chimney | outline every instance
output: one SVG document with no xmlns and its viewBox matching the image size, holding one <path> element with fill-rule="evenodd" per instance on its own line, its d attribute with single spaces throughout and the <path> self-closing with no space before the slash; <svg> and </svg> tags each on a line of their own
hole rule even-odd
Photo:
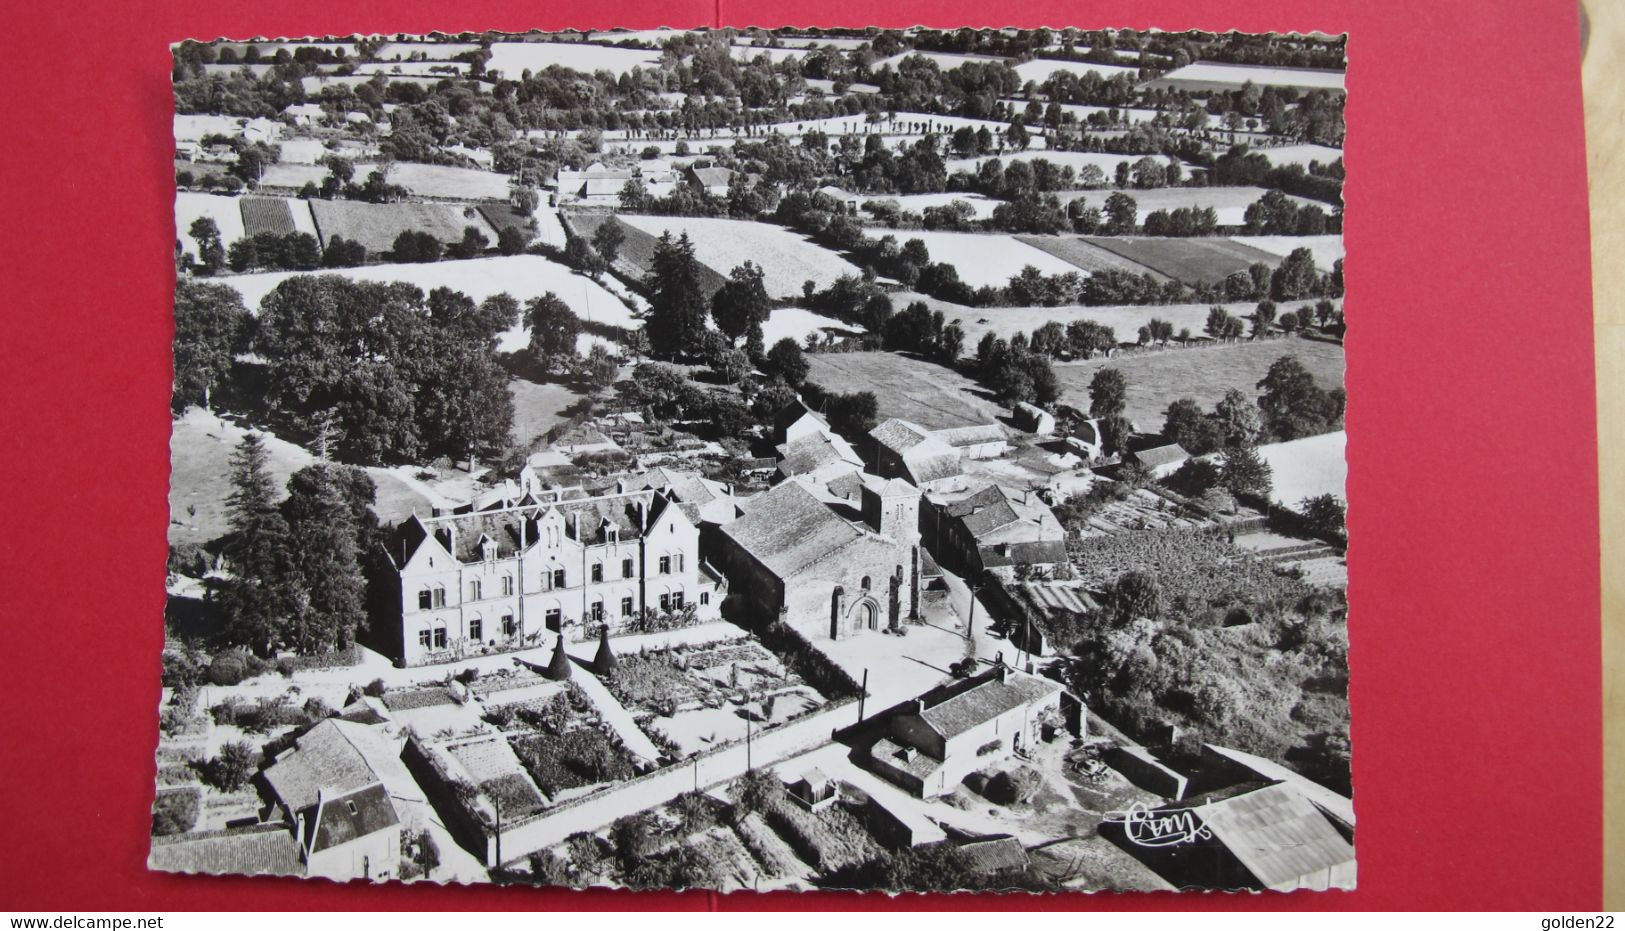
<svg viewBox="0 0 1625 931">
<path fill-rule="evenodd" d="M 925 709 L 924 699 L 916 698 L 910 701 L 910 712 L 917 715 L 922 714 Z"/>
<path fill-rule="evenodd" d="M 578 542 L 582 542 L 580 527 L 580 510 L 578 509 L 573 512 L 574 537 Z"/>
<path fill-rule="evenodd" d="M 624 478 L 617 478 L 616 483 L 615 481 L 616 494 L 624 494 L 627 486 Z"/>
<path fill-rule="evenodd" d="M 996 681 L 1003 683 L 1007 681 L 1009 669 L 1002 662 L 996 667 L 994 675 Z"/>
</svg>

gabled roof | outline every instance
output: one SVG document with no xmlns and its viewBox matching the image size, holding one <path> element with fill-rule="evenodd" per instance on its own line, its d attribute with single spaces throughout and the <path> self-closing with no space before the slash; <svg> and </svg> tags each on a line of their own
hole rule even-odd
<svg viewBox="0 0 1625 931">
<path fill-rule="evenodd" d="M 863 531 L 837 515 L 800 482 L 791 481 L 780 484 L 750 500 L 743 516 L 720 529 L 724 534 L 782 579 L 791 576 L 832 552 L 864 536 Z"/>
<path fill-rule="evenodd" d="M 298 844 L 286 826 L 267 824 L 245 829 L 212 831 L 153 838 L 147 866 L 156 871 L 183 873 L 291 876 L 302 875 L 303 869 Z"/>
<path fill-rule="evenodd" d="M 773 423 L 775 436 L 782 435 L 786 429 L 805 417 L 810 417 L 820 425 L 826 432 L 830 429 L 827 419 L 818 412 L 814 411 L 798 398 L 788 403 L 775 414 Z"/>
<path fill-rule="evenodd" d="M 726 168 L 711 167 L 709 168 L 690 168 L 693 178 L 704 187 L 723 186 L 728 186 L 734 173 Z"/>
<path fill-rule="evenodd" d="M 1065 562 L 1068 557 L 1064 540 L 1037 540 L 992 544 L 979 547 L 979 553 L 984 568 L 995 568 L 1005 566 L 1042 564 L 1047 565 Z"/>
<path fill-rule="evenodd" d="M 1008 670 L 991 674 L 975 685 L 917 713 L 921 720 L 944 738 L 954 737 L 1009 711 L 1034 703 L 1062 690 L 1060 683 Z"/>
<path fill-rule="evenodd" d="M 861 460 L 846 441 L 837 435 L 820 433 L 807 435 L 777 448 L 782 458 L 777 469 L 782 476 L 789 477 L 814 471 L 831 463 L 842 462 L 850 465 L 856 469 L 862 469 Z"/>
<path fill-rule="evenodd" d="M 1210 803 L 1199 808 L 1207 829 L 1264 887 L 1285 892 L 1296 888 L 1352 885 L 1352 870 L 1355 859 L 1355 849 L 1308 799 L 1284 783 L 1278 783 Z"/>
<path fill-rule="evenodd" d="M 985 424 L 932 431 L 931 437 L 954 448 L 997 442 L 1004 442 L 1008 440 L 1008 433 L 1000 424 Z"/>
<path fill-rule="evenodd" d="M 904 453 L 927 439 L 930 432 L 920 425 L 897 418 L 892 418 L 882 422 L 869 431 L 869 435 L 883 446 L 897 453 Z"/>
<path fill-rule="evenodd" d="M 973 494 L 947 505 L 945 509 L 949 517 L 959 519 L 963 526 L 975 537 L 980 537 L 1021 519 L 1014 507 L 1010 497 L 1002 486 L 992 484 Z"/>
<path fill-rule="evenodd" d="M 333 848 L 376 832 L 395 828 L 400 822 L 387 791 L 380 782 L 343 795 L 324 796 L 312 820 L 310 831 L 310 852 L 314 853 Z"/>
<path fill-rule="evenodd" d="M 1155 468 L 1180 462 L 1189 458 L 1189 453 L 1176 443 L 1139 451 L 1132 454 L 1135 459 L 1146 468 Z"/>
<path fill-rule="evenodd" d="M 316 806 L 318 788 L 330 794 L 352 792 L 381 781 L 380 775 L 369 762 L 352 729 L 366 730 L 367 726 L 328 718 L 317 724 L 297 739 L 293 748 L 286 751 L 264 771 L 264 778 L 277 798 L 295 814 Z"/>
</svg>

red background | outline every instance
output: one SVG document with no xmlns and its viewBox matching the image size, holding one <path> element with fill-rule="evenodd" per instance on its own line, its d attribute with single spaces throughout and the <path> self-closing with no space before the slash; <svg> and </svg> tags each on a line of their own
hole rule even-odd
<svg viewBox="0 0 1625 931">
<path fill-rule="evenodd" d="M 0 382 L 0 499 L 4 499 L 0 744 L 0 908 L 120 909 L 849 908 L 1594 908 L 1601 903 L 1601 794 L 1596 473 L 1587 216 L 1576 16 L 1573 0 L 1442 3 L 1118 0 L 1091 3 L 851 2 L 422 2 L 152 0 L 123 4 L 46 2 L 13 8 L 5 34 L 5 240 Z M 1349 31 L 1348 356 L 1354 770 L 1359 821 L 1359 892 L 1290 896 L 960 896 L 639 894 L 172 877 L 144 870 L 153 772 L 165 545 L 173 226 L 168 42 L 185 38 L 661 25 L 905 25 Z"/>
</svg>

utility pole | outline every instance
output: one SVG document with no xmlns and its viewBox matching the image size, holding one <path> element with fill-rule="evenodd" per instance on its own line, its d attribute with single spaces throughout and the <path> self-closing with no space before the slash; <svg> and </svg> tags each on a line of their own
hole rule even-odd
<svg viewBox="0 0 1625 931">
<path fill-rule="evenodd" d="M 747 725 L 747 772 L 753 771 L 752 758 L 751 735 L 751 720 L 747 715 L 746 719 Z"/>
<path fill-rule="evenodd" d="M 867 688 L 868 668 L 866 667 L 863 672 L 862 683 L 860 689 L 858 723 L 861 724 L 865 717 L 865 709 L 867 694 Z"/>
</svg>

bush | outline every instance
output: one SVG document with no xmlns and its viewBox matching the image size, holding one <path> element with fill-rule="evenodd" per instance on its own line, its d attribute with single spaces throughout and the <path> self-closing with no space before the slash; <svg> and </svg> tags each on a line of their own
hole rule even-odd
<svg viewBox="0 0 1625 931">
<path fill-rule="evenodd" d="M 153 836 L 166 836 L 185 833 L 191 830 L 196 824 L 200 808 L 200 793 L 194 787 L 163 791 L 158 794 L 153 805 L 151 831 Z"/>
<path fill-rule="evenodd" d="M 255 765 L 255 751 L 246 741 L 233 741 L 223 745 L 219 754 L 210 761 L 207 767 L 207 774 L 211 784 L 225 792 L 236 792 L 244 787 L 253 773 Z"/>
<path fill-rule="evenodd" d="M 1024 766 L 1011 770 L 1004 770 L 995 774 L 989 779 L 983 792 L 988 799 L 1002 805 L 1012 805 L 1024 803 L 1030 800 L 1042 783 L 1042 779 L 1038 773 L 1030 768 Z"/>
<path fill-rule="evenodd" d="M 216 686 L 230 686 L 238 684 L 248 676 L 248 662 L 246 656 L 237 652 L 227 652 L 215 656 L 209 664 L 207 672 L 209 681 Z"/>
</svg>

